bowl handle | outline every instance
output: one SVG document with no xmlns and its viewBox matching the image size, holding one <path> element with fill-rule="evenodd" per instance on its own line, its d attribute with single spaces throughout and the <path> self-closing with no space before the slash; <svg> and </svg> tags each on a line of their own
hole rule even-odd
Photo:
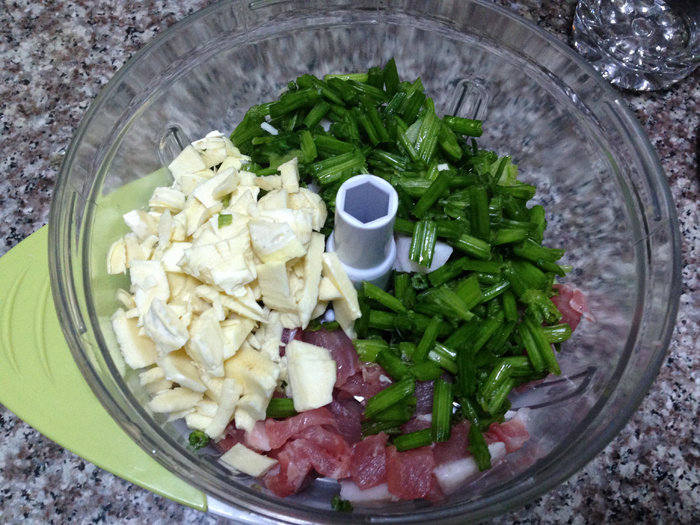
<svg viewBox="0 0 700 525">
<path fill-rule="evenodd" d="M 180 503 L 204 511 L 208 510 L 206 496 L 165 469 L 129 438 L 107 412 L 95 396 L 81 374 L 65 341 L 54 309 L 48 271 L 48 228 L 44 226 L 0 258 L 0 402 L 20 418 L 53 441 L 103 469 L 146 489 Z"/>
</svg>

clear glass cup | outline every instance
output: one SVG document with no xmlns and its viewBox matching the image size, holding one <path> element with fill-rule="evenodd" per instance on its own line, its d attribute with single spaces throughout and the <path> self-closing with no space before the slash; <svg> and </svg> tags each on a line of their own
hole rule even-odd
<svg viewBox="0 0 700 525">
<path fill-rule="evenodd" d="M 689 75 L 700 63 L 700 2 L 696 0 L 580 0 L 576 8 L 573 26 L 573 35 L 575 48 L 609 81 L 620 88 L 641 91 L 657 90 L 665 88 Z"/>
</svg>

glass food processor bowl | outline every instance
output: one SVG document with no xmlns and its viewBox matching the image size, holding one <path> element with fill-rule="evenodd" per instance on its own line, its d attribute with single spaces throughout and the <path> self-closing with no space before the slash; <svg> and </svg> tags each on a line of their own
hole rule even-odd
<svg viewBox="0 0 700 525">
<path fill-rule="evenodd" d="M 409 0 L 301 1 L 227 1 L 196 13 L 158 37 L 126 64 L 95 100 L 74 137 L 58 179 L 51 210 L 49 258 L 54 299 L 62 328 L 78 365 L 99 400 L 133 440 L 168 469 L 192 485 L 239 510 L 248 522 L 460 522 L 485 518 L 526 503 L 572 475 L 605 447 L 632 415 L 658 372 L 675 322 L 680 286 L 679 232 L 671 196 L 656 156 L 638 123 L 608 84 L 572 50 L 506 10 L 479 0 L 415 2 Z M 281 500 L 260 490 L 252 479 L 232 474 L 212 456 L 188 450 L 184 429 L 149 411 L 136 374 L 123 365 L 110 323 L 117 287 L 128 287 L 127 277 L 106 274 L 105 262 L 108 245 L 126 231 L 121 214 L 145 205 L 154 187 L 169 182 L 166 166 L 182 144 L 216 129 L 228 134 L 251 105 L 275 98 L 288 82 L 300 75 L 361 71 L 386 62 L 394 56 L 402 79 L 421 78 L 439 113 L 485 119 L 480 146 L 513 156 L 522 180 L 538 186 L 537 200 L 547 209 L 548 243 L 568 249 L 564 261 L 575 268 L 564 281 L 585 293 L 593 319 L 583 322 L 559 354 L 562 376 L 544 388 L 534 388 L 513 399 L 514 406 L 530 406 L 530 441 L 466 487 L 440 503 L 406 502 L 355 508 L 354 513 L 336 513 L 329 506 L 338 486 L 333 480 L 318 479 L 304 493 Z"/>
</svg>

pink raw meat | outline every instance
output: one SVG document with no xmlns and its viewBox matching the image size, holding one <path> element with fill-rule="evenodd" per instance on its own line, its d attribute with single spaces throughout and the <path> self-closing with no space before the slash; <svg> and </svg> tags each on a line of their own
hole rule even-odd
<svg viewBox="0 0 700 525">
<path fill-rule="evenodd" d="M 470 423 L 465 419 L 452 427 L 450 437 L 448 441 L 436 443 L 433 449 L 434 458 L 436 465 L 442 465 L 456 460 L 465 458 L 469 455 L 468 448 L 468 436 Z"/>
<path fill-rule="evenodd" d="M 335 424 L 335 419 L 330 411 L 324 407 L 312 410 L 303 412 L 297 415 L 281 420 L 267 419 L 265 422 L 265 429 L 269 440 L 270 448 L 275 449 L 280 448 L 287 441 L 307 428 L 315 426 L 328 425 L 334 428 Z"/>
<path fill-rule="evenodd" d="M 337 395 L 329 407 L 335 419 L 337 430 L 349 444 L 353 444 L 359 441 L 361 438 L 363 407 L 358 401 L 351 397 L 341 397 Z"/>
<path fill-rule="evenodd" d="M 352 451 L 350 461 L 350 476 L 353 482 L 363 490 L 374 487 L 387 481 L 386 456 L 386 444 L 388 440 L 388 435 L 381 431 L 379 434 L 369 436 L 354 445 Z"/>
<path fill-rule="evenodd" d="M 513 452 L 521 448 L 530 437 L 525 424 L 521 418 L 516 416 L 512 419 L 503 423 L 492 423 L 484 434 L 484 438 L 488 444 L 495 442 L 504 442 L 507 454 Z"/>
<path fill-rule="evenodd" d="M 433 455 L 430 447 L 425 447 L 399 452 L 392 446 L 387 447 L 387 480 L 390 492 L 402 499 L 407 500 L 426 497 L 434 488 L 433 476 L 432 472 L 435 466 Z"/>
<path fill-rule="evenodd" d="M 550 299 L 561 313 L 563 317 L 562 321 L 568 323 L 573 332 L 579 323 L 581 318 L 584 313 L 589 312 L 584 294 L 580 290 L 561 284 L 556 284 L 552 287 L 558 291 L 558 295 Z"/>
</svg>

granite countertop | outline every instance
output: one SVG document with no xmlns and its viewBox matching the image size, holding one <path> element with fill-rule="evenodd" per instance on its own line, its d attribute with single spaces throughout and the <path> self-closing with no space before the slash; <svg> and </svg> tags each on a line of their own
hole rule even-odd
<svg viewBox="0 0 700 525">
<path fill-rule="evenodd" d="M 682 233 L 683 283 L 679 314 L 668 354 L 648 395 L 624 429 L 596 458 L 564 484 L 498 521 L 524 523 L 556 522 L 565 523 L 636 522 L 683 523 L 700 522 L 700 435 L 697 431 L 700 394 L 700 296 L 698 285 L 700 250 L 700 174 L 698 170 L 698 133 L 700 126 L 700 70 L 696 74 L 664 92 L 648 94 L 620 93 L 644 127 L 657 151 L 672 190 Z M 210 2 L 203 0 L 140 2 L 18 0 L 3 2 L 0 11 L 0 70 L 0 133 L 3 139 L 0 160 L 0 256 L 46 222 L 53 185 L 70 140 L 91 101 L 125 61 L 158 33 Z M 218 518 L 181 506 L 122 480 L 57 446 L 0 406 L 0 523 L 125 522 L 161 522 L 216 523 Z M 501 0 L 497 1 L 568 43 L 575 1 Z M 646 454 L 637 453 L 643 441 Z"/>
</svg>

